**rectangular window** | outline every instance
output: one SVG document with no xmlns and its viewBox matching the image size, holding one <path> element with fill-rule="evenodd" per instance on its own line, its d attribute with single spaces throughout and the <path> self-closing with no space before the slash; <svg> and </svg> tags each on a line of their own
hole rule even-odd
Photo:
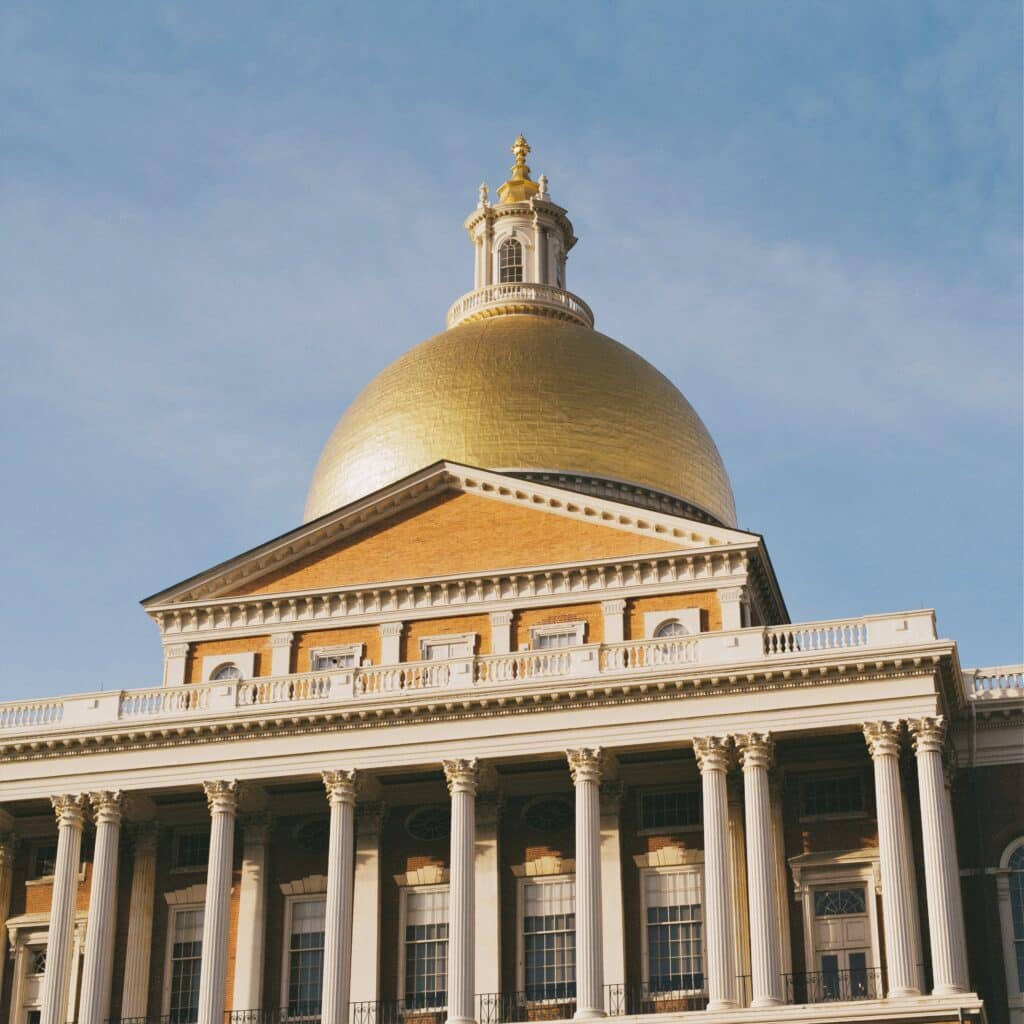
<svg viewBox="0 0 1024 1024">
<path fill-rule="evenodd" d="M 57 843 L 45 843 L 35 848 L 32 865 L 33 878 L 40 878 L 54 875 L 57 853 Z"/>
<path fill-rule="evenodd" d="M 177 911 L 173 917 L 170 974 L 169 1024 L 194 1024 L 198 1021 L 200 975 L 202 962 L 202 939 L 204 911 L 200 909 Z"/>
<path fill-rule="evenodd" d="M 206 869 L 209 857 L 210 834 L 207 829 L 182 831 L 175 834 L 173 866 L 178 869 Z"/>
<path fill-rule="evenodd" d="M 291 932 L 289 940 L 287 1000 L 288 1017 L 302 1017 L 319 1016 L 321 1009 L 322 987 L 324 961 L 325 899 L 295 901 L 291 907 Z"/>
<path fill-rule="evenodd" d="M 644 895 L 649 991 L 653 993 L 701 992 L 704 986 L 702 938 L 702 883 L 700 873 L 692 871 L 649 872 L 644 875 Z"/>
<path fill-rule="evenodd" d="M 670 790 L 657 790 L 640 793 L 640 829 L 646 831 L 669 830 L 701 826 L 702 820 L 702 811 L 699 791 L 695 788 Z"/>
<path fill-rule="evenodd" d="M 410 890 L 405 893 L 404 982 L 405 1005 L 411 1009 L 443 1009 L 447 1003 L 448 906 L 449 896 L 447 887 L 427 890 Z"/>
<path fill-rule="evenodd" d="M 457 640 L 435 640 L 423 641 L 421 649 L 423 660 L 445 660 L 471 657 L 473 652 L 473 641 L 464 639 Z"/>
<path fill-rule="evenodd" d="M 524 985 L 526 1000 L 533 1001 L 574 999 L 576 994 L 575 959 L 575 884 L 573 878 L 560 878 L 554 881 L 523 883 L 523 941 Z"/>
<path fill-rule="evenodd" d="M 359 667 L 362 656 L 362 644 L 350 644 L 311 650 L 311 671 L 347 670 Z"/>
<path fill-rule="evenodd" d="M 841 815 L 853 815 L 865 812 L 865 805 L 862 778 L 858 775 L 828 777 L 803 779 L 801 783 L 801 814 L 807 817 Z"/>
</svg>

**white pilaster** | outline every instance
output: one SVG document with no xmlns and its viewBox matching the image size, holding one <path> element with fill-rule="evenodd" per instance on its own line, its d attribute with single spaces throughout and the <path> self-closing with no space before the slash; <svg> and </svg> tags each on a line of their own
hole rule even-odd
<svg viewBox="0 0 1024 1024">
<path fill-rule="evenodd" d="M 129 908 L 129 917 L 125 956 L 124 980 L 121 1008 L 121 1019 L 145 1018 L 148 1014 L 148 997 L 155 891 L 156 857 L 158 829 L 154 822 L 145 822 L 131 827 L 134 850 L 133 869 Z"/>
<path fill-rule="evenodd" d="M 6 812 L 0 810 L 0 847 L 0 995 L 2 995 L 5 972 L 1 966 L 7 963 L 6 948 L 8 937 L 7 930 L 3 925 L 10 915 L 10 906 L 13 887 L 13 870 L 17 841 L 12 829 L 14 822 L 12 817 Z"/>
<path fill-rule="evenodd" d="M 400 659 L 400 652 L 401 638 L 404 624 L 400 622 L 381 623 L 379 627 L 381 643 L 380 665 L 387 665 L 399 664 Z"/>
<path fill-rule="evenodd" d="M 604 643 L 620 643 L 624 641 L 624 614 L 626 607 L 626 601 L 621 599 L 603 601 L 601 605 L 604 621 Z"/>
<path fill-rule="evenodd" d="M 89 795 L 95 815 L 96 834 L 85 951 L 83 967 L 79 1024 L 105 1024 L 109 1017 L 118 890 L 118 865 L 123 802 L 120 792 L 101 791 Z"/>
<path fill-rule="evenodd" d="M 733 630 L 743 628 L 743 609 L 745 601 L 745 587 L 731 587 L 718 590 L 722 621 L 722 630 Z"/>
<path fill-rule="evenodd" d="M 491 637 L 491 654 L 507 654 L 511 652 L 511 626 L 514 612 L 508 611 L 499 611 L 490 613 Z"/>
<path fill-rule="evenodd" d="M 443 766 L 451 798 L 451 838 L 449 900 L 448 1004 L 448 1024 L 475 1024 L 475 906 L 475 801 L 479 776 L 477 759 L 444 760 Z"/>
<path fill-rule="evenodd" d="M 266 923 L 267 852 L 272 822 L 267 813 L 256 813 L 243 820 L 243 847 L 236 942 L 236 955 L 232 994 L 232 1007 L 234 1011 L 260 1009 L 262 1004 L 263 970 Z"/>
<path fill-rule="evenodd" d="M 40 1024 L 63 1024 L 68 1003 L 69 983 L 73 952 L 75 906 L 86 800 L 84 793 L 51 797 L 58 824 L 58 842 L 52 894 L 47 951 L 47 960 L 43 983 Z"/>
<path fill-rule="evenodd" d="M 886 963 L 890 998 L 920 996 L 916 950 L 919 944 L 913 934 L 916 923 L 916 893 L 909 870 L 911 853 L 907 848 L 908 833 L 899 770 L 900 733 L 898 723 L 880 721 L 865 724 L 864 733 L 874 764 L 884 922 L 886 941 Z"/>
<path fill-rule="evenodd" d="M 621 808 L 624 790 L 623 782 L 611 780 L 601 783 L 599 796 L 601 829 L 600 848 L 602 895 L 603 978 L 612 980 L 607 984 L 618 985 L 626 979 L 624 912 L 620 825 Z"/>
<path fill-rule="evenodd" d="M 291 661 L 294 637 L 294 632 L 277 632 L 271 635 L 271 662 L 270 675 L 275 676 L 287 675 L 291 673 Z"/>
<path fill-rule="evenodd" d="M 186 678 L 186 670 L 188 657 L 190 649 L 190 643 L 165 644 L 164 651 L 165 662 L 164 675 L 164 686 L 170 686 L 184 685 Z"/>
<path fill-rule="evenodd" d="M 600 801 L 599 792 L 602 770 L 602 748 L 580 748 L 566 751 L 575 789 L 575 839 L 576 955 L 577 999 L 575 1019 L 592 1019 L 605 1017 L 604 1002 L 601 869 L 600 846 L 601 842 Z"/>
<path fill-rule="evenodd" d="M 380 1000 L 380 924 L 381 902 L 381 862 L 380 839 L 386 806 L 383 802 L 360 800 L 357 807 L 353 910 L 353 919 L 359 926 L 359 941 L 353 944 L 351 962 L 350 1002 L 355 1003 L 374 1003 Z M 364 1017 L 365 1024 L 371 1024 L 370 1019 Z"/>
<path fill-rule="evenodd" d="M 203 783 L 211 818 L 211 829 L 205 901 L 198 1013 L 198 1024 L 223 1024 L 225 1005 L 234 832 L 237 809 L 238 786 L 235 781 L 216 780 Z"/>
<path fill-rule="evenodd" d="M 499 841 L 499 825 L 502 806 L 501 793 L 494 791 L 479 792 L 475 810 L 476 829 L 475 860 L 475 987 L 479 993 L 497 993 L 501 991 L 501 920 Z"/>
<path fill-rule="evenodd" d="M 330 832 L 328 862 L 328 881 L 325 917 L 324 970 L 321 1021 L 325 1024 L 346 1024 L 350 994 L 354 875 L 354 830 L 356 791 L 356 770 L 331 770 L 322 773 L 330 807 Z"/>
<path fill-rule="evenodd" d="M 920 800 L 925 868 L 925 876 L 934 995 L 951 995 L 969 991 L 969 982 L 960 879 L 950 798 L 945 783 L 943 753 L 947 725 L 942 717 L 915 719 L 908 723 L 914 739 Z"/>
<path fill-rule="evenodd" d="M 751 953 L 752 1007 L 778 1006 L 783 1001 L 780 946 L 780 910 L 776 896 L 776 856 L 769 781 L 769 775 L 773 754 L 773 745 L 769 734 L 750 733 L 737 738 L 744 778 L 750 949 Z"/>
<path fill-rule="evenodd" d="M 693 746 L 702 777 L 706 916 L 706 981 L 709 997 L 708 1009 L 712 1011 L 734 1009 L 738 1005 L 736 989 L 736 964 L 734 942 L 733 899 L 731 889 L 731 855 L 728 833 L 727 773 L 731 762 L 731 749 L 728 739 L 707 737 L 693 739 Z"/>
</svg>

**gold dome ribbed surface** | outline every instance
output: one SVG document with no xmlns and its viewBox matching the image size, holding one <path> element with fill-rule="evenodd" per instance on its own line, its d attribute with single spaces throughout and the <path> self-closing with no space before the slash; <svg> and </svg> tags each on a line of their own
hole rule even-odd
<svg viewBox="0 0 1024 1024">
<path fill-rule="evenodd" d="M 443 459 L 494 470 L 550 472 L 585 475 L 634 484 L 678 497 L 704 510 L 725 525 L 735 526 L 734 499 L 721 457 L 703 422 L 677 388 L 639 355 L 609 337 L 579 325 L 536 315 L 519 314 L 463 323 L 422 342 L 376 376 L 341 417 L 321 454 L 307 498 L 305 518 L 308 522 Z"/>
</svg>

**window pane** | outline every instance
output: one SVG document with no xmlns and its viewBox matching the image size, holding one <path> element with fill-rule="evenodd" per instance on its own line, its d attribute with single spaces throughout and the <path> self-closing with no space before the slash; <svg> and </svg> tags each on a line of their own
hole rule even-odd
<svg viewBox="0 0 1024 1024">
<path fill-rule="evenodd" d="M 202 936 L 204 911 L 200 910 L 178 912 L 175 916 L 172 940 L 171 967 L 170 1024 L 193 1024 L 198 1020 L 199 986 L 202 957 Z"/>
<path fill-rule="evenodd" d="M 864 810 L 863 788 L 860 776 L 852 776 L 810 779 L 803 780 L 802 789 L 803 804 L 802 813 L 809 816 L 860 812 Z"/>
<path fill-rule="evenodd" d="M 820 890 L 814 893 L 814 910 L 817 917 L 839 916 L 849 914 L 861 914 L 866 912 L 865 892 L 863 888 L 843 888 L 841 889 Z"/>
<path fill-rule="evenodd" d="M 643 793 L 641 797 L 641 828 L 646 829 L 671 828 L 701 825 L 701 808 L 699 792 L 695 789 L 680 790 Z"/>
<path fill-rule="evenodd" d="M 649 986 L 652 993 L 702 990 L 704 985 L 702 958 L 702 887 L 699 873 L 694 871 L 654 872 L 644 875 L 645 899 L 647 908 L 646 939 L 648 944 Z"/>
<path fill-rule="evenodd" d="M 325 902 L 321 899 L 296 902 L 292 907 L 292 920 L 289 953 L 288 998 L 288 1016 L 312 1016 L 319 1015 L 321 1007 L 324 953 Z"/>
<path fill-rule="evenodd" d="M 405 970 L 405 994 L 407 1007 L 418 1009 L 443 1008 L 447 1003 L 448 889 L 425 891 L 410 891 L 406 895 Z"/>
<path fill-rule="evenodd" d="M 501 244 L 499 251 L 499 283 L 518 282 L 523 281 L 523 253 L 521 244 L 516 239 L 509 239 Z"/>
<path fill-rule="evenodd" d="M 176 838 L 175 867 L 184 868 L 197 868 L 206 866 L 209 858 L 209 847 L 210 835 L 208 831 L 192 832 L 179 834 Z"/>
<path fill-rule="evenodd" d="M 563 879 L 555 882 L 525 884 L 523 892 L 524 984 L 526 998 L 531 1001 L 575 998 L 575 889 L 573 879 Z"/>
</svg>

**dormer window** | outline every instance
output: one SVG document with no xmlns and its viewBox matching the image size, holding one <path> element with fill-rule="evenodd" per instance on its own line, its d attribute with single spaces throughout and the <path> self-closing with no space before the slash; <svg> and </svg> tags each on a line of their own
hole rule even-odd
<svg viewBox="0 0 1024 1024">
<path fill-rule="evenodd" d="M 513 237 L 504 241 L 499 248 L 498 257 L 499 283 L 523 282 L 523 251 L 521 243 Z"/>
</svg>

